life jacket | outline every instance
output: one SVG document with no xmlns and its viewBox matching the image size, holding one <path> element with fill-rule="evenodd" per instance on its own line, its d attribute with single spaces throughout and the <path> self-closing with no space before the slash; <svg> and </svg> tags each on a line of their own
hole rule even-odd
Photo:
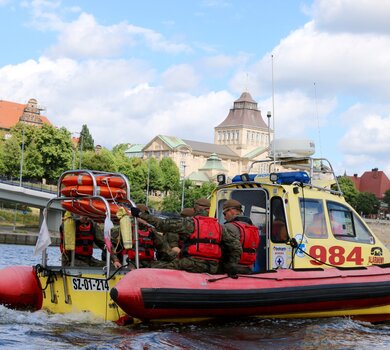
<svg viewBox="0 0 390 350">
<path fill-rule="evenodd" d="M 138 250 L 139 260 L 154 260 L 155 256 L 155 253 L 153 241 L 149 236 L 151 232 L 152 231 L 150 227 L 146 227 L 146 229 L 142 230 L 138 227 Z M 135 248 L 135 241 L 133 238 L 133 248 L 123 252 L 127 254 L 129 259 L 131 260 L 135 260 L 136 253 Z"/>
<path fill-rule="evenodd" d="M 75 250 L 75 254 L 86 256 L 93 256 L 93 250 L 94 236 L 92 228 L 92 223 L 83 224 L 79 222 L 76 222 Z M 64 243 L 64 238 L 63 225 L 61 225 L 60 230 L 60 236 L 61 240 L 60 245 L 60 250 L 62 254 L 65 251 L 63 241 Z"/>
<path fill-rule="evenodd" d="M 229 222 L 239 229 L 240 233 L 240 242 L 242 246 L 243 252 L 240 258 L 239 264 L 245 265 L 249 267 L 252 267 L 256 260 L 256 253 L 260 242 L 259 231 L 257 227 L 253 225 L 246 223 L 238 221 L 233 221 Z"/>
<path fill-rule="evenodd" d="M 92 256 L 93 254 L 93 250 L 94 236 L 92 223 L 83 224 L 77 221 L 76 226 L 76 236 L 75 243 L 76 241 L 75 250 L 75 254 L 85 256 Z"/>
<path fill-rule="evenodd" d="M 193 219 L 195 227 L 188 240 L 185 241 L 183 249 L 182 256 L 188 256 L 200 258 L 206 260 L 219 261 L 221 257 L 221 254 L 222 226 L 218 222 L 216 218 L 201 216 L 196 216 L 191 219 Z"/>
</svg>

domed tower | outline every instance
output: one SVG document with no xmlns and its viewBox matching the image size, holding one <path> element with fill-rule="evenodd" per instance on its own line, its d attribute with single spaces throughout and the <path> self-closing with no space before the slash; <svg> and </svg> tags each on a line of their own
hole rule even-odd
<svg viewBox="0 0 390 350">
<path fill-rule="evenodd" d="M 269 145 L 269 133 L 271 133 L 271 140 L 272 138 L 272 133 L 263 119 L 260 111 L 257 106 L 257 102 L 252 99 L 251 95 L 247 92 L 243 92 L 240 97 L 240 98 L 234 101 L 234 106 L 230 110 L 228 115 L 222 123 L 215 127 L 214 139 L 214 143 L 220 145 L 226 145 L 242 157 L 249 152 L 257 148 L 267 148 Z"/>
</svg>

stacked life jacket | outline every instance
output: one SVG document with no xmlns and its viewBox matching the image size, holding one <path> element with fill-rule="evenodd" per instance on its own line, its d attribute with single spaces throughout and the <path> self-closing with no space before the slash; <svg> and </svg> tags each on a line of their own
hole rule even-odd
<svg viewBox="0 0 390 350">
<path fill-rule="evenodd" d="M 252 268 L 256 260 L 256 253 L 260 242 L 259 231 L 257 227 L 244 222 L 238 221 L 231 221 L 230 224 L 232 224 L 238 228 L 240 232 L 240 242 L 242 246 L 243 252 L 240 258 L 239 264 L 241 264 Z"/>
<path fill-rule="evenodd" d="M 188 240 L 185 240 L 182 252 L 182 256 L 186 256 L 200 258 L 206 260 L 217 261 L 218 263 L 222 255 L 221 249 L 222 233 L 222 226 L 218 222 L 216 218 L 201 216 L 194 216 L 193 218 L 195 229 L 190 235 Z"/>
<path fill-rule="evenodd" d="M 90 223 L 83 224 L 79 222 L 76 222 L 76 226 L 75 249 L 75 254 L 90 257 L 93 255 L 94 231 L 93 224 L 89 222 Z M 60 248 L 61 252 L 64 252 L 63 241 L 63 231 L 61 228 L 61 241 Z"/>
<path fill-rule="evenodd" d="M 154 260 L 155 256 L 155 252 L 153 240 L 150 236 L 152 229 L 149 227 L 145 226 L 145 229 L 138 228 L 138 250 L 139 260 Z M 128 254 L 128 259 L 134 261 L 136 256 L 135 245 L 135 241 L 133 238 L 133 248 L 122 252 Z"/>
</svg>

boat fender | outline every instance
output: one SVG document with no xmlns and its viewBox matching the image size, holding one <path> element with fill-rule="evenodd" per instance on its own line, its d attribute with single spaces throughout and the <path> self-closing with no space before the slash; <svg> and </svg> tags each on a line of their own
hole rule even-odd
<svg viewBox="0 0 390 350">
<path fill-rule="evenodd" d="M 75 221 L 70 211 L 66 211 L 64 215 L 64 238 L 63 236 L 64 242 L 64 249 L 67 250 L 75 250 L 75 246 L 76 226 Z"/>
<path fill-rule="evenodd" d="M 118 209 L 116 216 L 118 217 L 120 226 L 120 231 L 122 239 L 124 249 L 132 249 L 133 246 L 132 241 L 132 233 L 131 220 L 128 213 L 125 208 L 122 207 Z"/>
</svg>

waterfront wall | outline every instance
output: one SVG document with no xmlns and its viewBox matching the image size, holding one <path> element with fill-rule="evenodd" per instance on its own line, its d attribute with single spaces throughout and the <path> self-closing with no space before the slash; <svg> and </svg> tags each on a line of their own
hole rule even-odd
<svg viewBox="0 0 390 350">
<path fill-rule="evenodd" d="M 36 243 L 38 234 L 36 233 L 16 233 L 4 232 L 0 232 L 0 244 L 6 244 L 27 245 L 35 245 Z M 55 246 L 59 246 L 60 242 L 60 238 L 56 236 L 51 237 L 52 241 L 52 245 Z"/>
</svg>

